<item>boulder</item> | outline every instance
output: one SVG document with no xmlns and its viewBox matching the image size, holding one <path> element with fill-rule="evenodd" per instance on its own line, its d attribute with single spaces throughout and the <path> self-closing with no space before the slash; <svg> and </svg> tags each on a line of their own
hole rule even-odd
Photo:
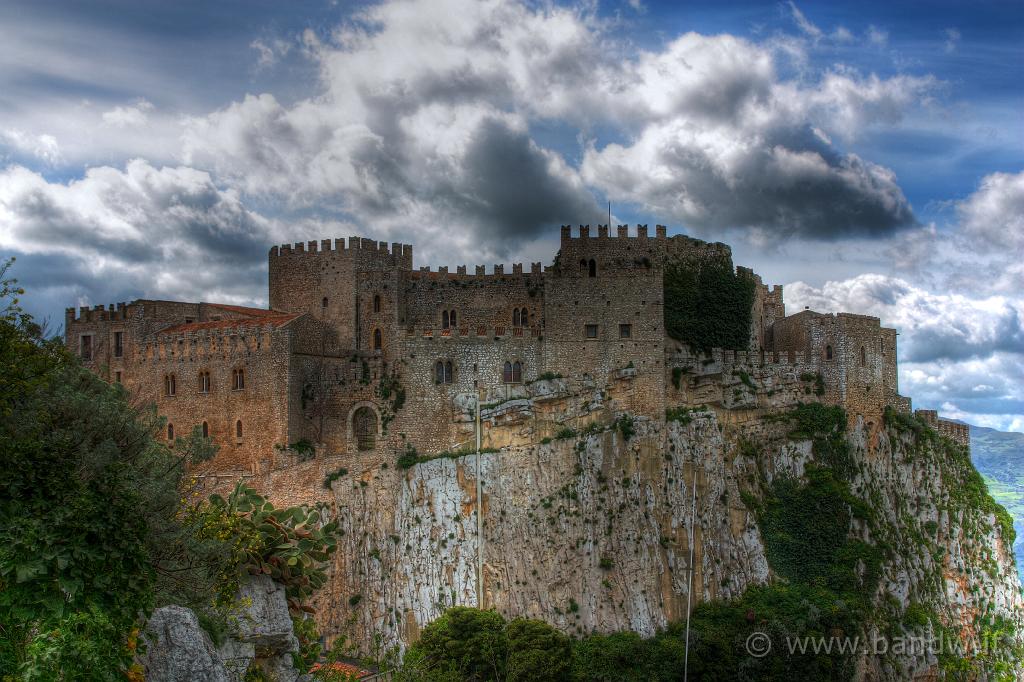
<svg viewBox="0 0 1024 682">
<path fill-rule="evenodd" d="M 252 643 L 239 641 L 228 637 L 218 649 L 218 654 L 225 667 L 231 682 L 243 682 L 248 668 L 255 658 L 255 648 Z"/>
<path fill-rule="evenodd" d="M 241 642 L 253 644 L 257 657 L 269 657 L 298 650 L 298 642 L 294 635 L 284 587 L 274 582 L 268 575 L 259 575 L 248 578 L 240 587 L 238 598 L 240 611 L 231 636 Z"/>
<path fill-rule="evenodd" d="M 210 638 L 200 625 L 196 616 L 190 609 L 178 606 L 166 606 L 155 610 L 144 629 L 146 652 L 140 659 L 147 682 L 230 682 L 231 679 Z"/>
</svg>

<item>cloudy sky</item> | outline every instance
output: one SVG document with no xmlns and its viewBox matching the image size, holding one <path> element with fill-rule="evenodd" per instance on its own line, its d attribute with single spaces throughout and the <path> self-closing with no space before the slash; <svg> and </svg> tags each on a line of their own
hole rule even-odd
<svg viewBox="0 0 1024 682">
<path fill-rule="evenodd" d="M 560 223 L 599 223 L 611 200 L 614 223 L 667 223 L 669 231 L 732 243 L 736 261 L 787 287 L 787 308 L 870 313 L 900 330 L 901 392 L 947 415 L 1002 429 L 1024 430 L 1024 15 L 1021 3 L 721 2 L 590 1 L 574 4 L 488 0 L 265 2 L 63 2 L 7 0 L 0 5 L 0 256 L 18 256 L 15 273 L 28 290 L 28 308 L 60 323 L 63 307 L 153 297 L 264 304 L 268 244 L 356 234 L 416 244 L 417 264 L 447 265 L 551 260 Z"/>
</svg>

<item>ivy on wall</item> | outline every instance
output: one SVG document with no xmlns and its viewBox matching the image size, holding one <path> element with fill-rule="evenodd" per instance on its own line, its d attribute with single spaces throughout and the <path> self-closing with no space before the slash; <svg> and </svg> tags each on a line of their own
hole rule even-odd
<svg viewBox="0 0 1024 682">
<path fill-rule="evenodd" d="M 663 278 L 664 294 L 664 317 L 666 334 L 698 351 L 708 351 L 715 347 L 740 351 L 748 348 L 755 283 L 751 275 L 734 272 L 729 262 L 713 262 L 699 266 L 688 263 L 670 263 L 666 265 Z"/>
</svg>

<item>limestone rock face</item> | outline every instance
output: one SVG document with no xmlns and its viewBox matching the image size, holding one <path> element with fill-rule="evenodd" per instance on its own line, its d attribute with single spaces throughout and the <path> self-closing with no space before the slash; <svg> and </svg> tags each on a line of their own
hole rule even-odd
<svg viewBox="0 0 1024 682">
<path fill-rule="evenodd" d="M 233 637 L 241 642 L 252 644 L 258 656 L 269 656 L 298 650 L 298 643 L 293 633 L 293 627 L 288 608 L 284 587 L 274 582 L 268 575 L 256 575 L 243 582 L 240 587 L 238 600 L 241 606 Z"/>
<path fill-rule="evenodd" d="M 790 426 L 771 417 L 777 409 L 697 409 L 669 422 L 634 418 L 631 438 L 610 424 L 491 453 L 431 460 L 402 471 L 394 467 L 369 468 L 332 490 L 334 509 L 345 531 L 332 562 L 332 578 L 316 596 L 322 633 L 346 635 L 368 651 L 378 636 L 385 646 L 405 647 L 449 605 L 479 606 L 478 584 L 482 584 L 483 605 L 510 617 L 540 618 L 573 635 L 630 630 L 649 635 L 686 615 L 687 604 L 740 597 L 748 587 L 773 580 L 756 515 L 748 501 L 779 478 L 803 479 L 816 457 L 811 441 L 790 438 Z M 959 485 L 949 457 L 932 445 L 858 417 L 849 426 L 847 440 L 856 466 L 850 489 L 876 512 L 875 531 L 855 521 L 850 534 L 894 549 L 885 561 L 875 602 L 895 623 L 912 603 L 926 606 L 965 641 L 976 640 L 987 617 L 1024 624 L 1024 604 L 1011 551 L 991 514 L 956 503 Z M 860 679 L 898 680 L 936 673 L 936 657 L 865 656 L 858 661 Z M 482 478 L 481 535 L 478 531 L 476 480 Z M 530 420 L 511 426 L 535 439 Z M 694 529 L 689 528 L 696 480 Z M 692 545 L 692 594 L 688 594 Z M 477 579 L 478 561 L 482 561 L 482 582 Z"/>
<path fill-rule="evenodd" d="M 241 609 L 227 640 L 217 650 L 208 636 L 201 628 L 193 611 L 179 606 L 168 606 L 156 610 L 145 628 L 148 647 L 145 655 L 140 661 L 144 667 L 147 680 L 158 682 L 242 682 L 248 669 L 254 664 L 278 682 L 291 682 L 310 679 L 294 669 L 291 653 L 299 651 L 299 643 L 294 634 L 284 587 L 274 582 L 267 576 L 259 575 L 242 582 L 237 599 Z"/>
<path fill-rule="evenodd" d="M 141 660 L 145 673 L 145 679 L 151 682 L 227 682 L 231 679 L 212 642 L 200 626 L 196 615 L 189 609 L 178 606 L 167 606 L 155 610 L 148 622 L 144 631 L 147 644 L 146 652 Z"/>
</svg>

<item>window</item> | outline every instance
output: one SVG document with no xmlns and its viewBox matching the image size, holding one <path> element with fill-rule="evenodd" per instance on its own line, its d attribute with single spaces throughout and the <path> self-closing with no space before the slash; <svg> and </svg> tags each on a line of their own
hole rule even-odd
<svg viewBox="0 0 1024 682">
<path fill-rule="evenodd" d="M 123 356 L 123 332 L 117 330 L 114 334 L 114 356 L 119 358 Z"/>
<path fill-rule="evenodd" d="M 208 371 L 204 371 L 199 373 L 199 392 L 204 394 L 209 393 L 210 389 L 210 375 Z"/>
<path fill-rule="evenodd" d="M 236 422 L 236 438 L 241 439 L 243 434 L 243 429 L 241 419 Z"/>
<path fill-rule="evenodd" d="M 619 324 L 619 332 L 620 338 L 626 339 L 631 338 L 631 324 Z"/>
<path fill-rule="evenodd" d="M 590 259 L 588 265 L 588 277 L 596 277 L 597 271 L 597 265 L 595 259 Z"/>
<path fill-rule="evenodd" d="M 579 261 L 581 273 L 587 271 L 588 267 L 588 263 L 584 258 Z"/>
<path fill-rule="evenodd" d="M 115 383 L 121 384 L 122 382 L 122 372 L 120 371 L 115 371 Z"/>
<path fill-rule="evenodd" d="M 451 312 L 450 310 L 450 324 L 453 328 L 457 326 L 456 314 L 456 310 L 452 310 Z"/>
<path fill-rule="evenodd" d="M 203 420 L 202 425 L 202 437 L 205 438 L 209 438 L 209 426 L 207 422 Z"/>
<path fill-rule="evenodd" d="M 167 441 L 174 441 L 174 429 L 173 424 L 169 423 L 167 426 Z"/>
<path fill-rule="evenodd" d="M 866 366 L 866 350 L 864 346 L 863 345 L 860 349 L 860 362 L 861 366 Z"/>
<path fill-rule="evenodd" d="M 375 329 L 373 333 L 373 350 L 382 350 L 382 333 L 380 329 Z"/>
<path fill-rule="evenodd" d="M 450 329 L 450 322 L 449 311 L 446 310 L 442 312 L 442 329 Z"/>
<path fill-rule="evenodd" d="M 594 324 L 586 324 L 585 327 L 585 334 L 586 338 L 591 339 L 596 339 L 598 336 L 598 325 Z"/>
<path fill-rule="evenodd" d="M 450 361 L 444 361 L 438 360 L 435 366 L 435 382 L 438 384 L 450 384 L 453 380 L 453 363 Z"/>
<path fill-rule="evenodd" d="M 232 370 L 232 389 L 236 391 L 244 390 L 245 384 L 244 369 L 240 368 Z"/>
<path fill-rule="evenodd" d="M 521 326 L 521 317 L 519 308 L 515 308 L 513 312 L 513 319 L 512 321 L 513 327 L 517 327 Z"/>
<path fill-rule="evenodd" d="M 169 397 L 175 396 L 176 392 L 176 378 L 174 374 L 165 375 L 165 395 Z"/>
<path fill-rule="evenodd" d="M 359 408 L 354 412 L 352 420 L 352 428 L 358 451 L 364 451 L 373 450 L 375 447 L 375 441 L 377 433 L 377 415 L 371 408 L 363 406 Z"/>
<path fill-rule="evenodd" d="M 82 335 L 80 338 L 80 355 L 82 359 L 88 361 L 92 360 L 92 335 Z"/>
<path fill-rule="evenodd" d="M 373 312 L 379 313 L 381 309 L 381 300 L 379 295 L 375 295 L 373 299 Z"/>
<path fill-rule="evenodd" d="M 833 350 L 831 345 L 827 345 L 825 349 L 825 359 L 828 360 L 832 360 L 833 358 Z"/>
<path fill-rule="evenodd" d="M 507 384 L 516 383 L 520 383 L 522 380 L 522 363 L 518 361 L 511 362 L 507 361 L 504 365 L 503 372 L 503 382 Z"/>
<path fill-rule="evenodd" d="M 321 302 L 322 308 L 326 309 L 328 306 L 328 299 L 327 297 L 323 297 Z"/>
</svg>

